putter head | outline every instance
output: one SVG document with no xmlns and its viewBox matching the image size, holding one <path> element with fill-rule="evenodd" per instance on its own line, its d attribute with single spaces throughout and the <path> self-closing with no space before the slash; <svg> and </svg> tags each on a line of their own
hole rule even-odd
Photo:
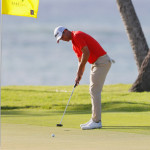
<svg viewBox="0 0 150 150">
<path fill-rule="evenodd" d="M 62 127 L 64 125 L 62 124 L 56 124 L 57 127 Z"/>
</svg>

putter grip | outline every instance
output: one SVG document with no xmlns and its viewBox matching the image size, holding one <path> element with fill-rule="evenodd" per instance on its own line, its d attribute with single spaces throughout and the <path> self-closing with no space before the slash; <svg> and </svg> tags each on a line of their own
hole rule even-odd
<svg viewBox="0 0 150 150">
<path fill-rule="evenodd" d="M 75 83 L 74 88 L 77 86 L 77 83 Z"/>
</svg>

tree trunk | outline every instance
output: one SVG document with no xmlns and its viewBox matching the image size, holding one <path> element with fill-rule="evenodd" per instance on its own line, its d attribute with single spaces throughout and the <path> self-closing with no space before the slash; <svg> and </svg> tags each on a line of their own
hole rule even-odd
<svg viewBox="0 0 150 150">
<path fill-rule="evenodd" d="M 136 62 L 138 69 L 139 73 L 140 71 L 141 65 L 147 54 L 149 50 L 146 40 L 144 35 L 139 21 L 135 11 L 131 0 L 117 0 L 117 2 L 119 9 L 121 15 L 127 31 L 128 37 L 130 41 Z"/>
<path fill-rule="evenodd" d="M 149 51 L 143 62 L 141 66 L 140 72 L 137 79 L 134 84 L 133 84 L 131 89 L 129 91 L 133 92 L 137 92 L 150 91 L 150 49 Z"/>
</svg>

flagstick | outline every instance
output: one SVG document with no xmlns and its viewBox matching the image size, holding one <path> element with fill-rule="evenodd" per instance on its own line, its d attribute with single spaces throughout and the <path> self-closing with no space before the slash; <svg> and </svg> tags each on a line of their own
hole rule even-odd
<svg viewBox="0 0 150 150">
<path fill-rule="evenodd" d="M 2 75 L 2 26 L 3 22 L 2 24 L 3 20 L 3 16 L 1 13 L 1 19 L 0 32 L 0 148 L 1 146 L 1 89 Z M 2 7 L 2 0 L 1 1 L 1 9 Z"/>
</svg>

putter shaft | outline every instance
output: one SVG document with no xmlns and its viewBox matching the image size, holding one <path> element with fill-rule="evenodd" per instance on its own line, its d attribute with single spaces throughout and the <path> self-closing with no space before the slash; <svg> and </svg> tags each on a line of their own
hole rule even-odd
<svg viewBox="0 0 150 150">
<path fill-rule="evenodd" d="M 70 97 L 66 106 L 65 110 L 61 119 L 60 124 L 61 124 L 64 116 L 66 112 L 68 106 L 71 98 L 73 94 L 74 90 L 77 85 L 78 84 L 75 84 Z"/>
</svg>

